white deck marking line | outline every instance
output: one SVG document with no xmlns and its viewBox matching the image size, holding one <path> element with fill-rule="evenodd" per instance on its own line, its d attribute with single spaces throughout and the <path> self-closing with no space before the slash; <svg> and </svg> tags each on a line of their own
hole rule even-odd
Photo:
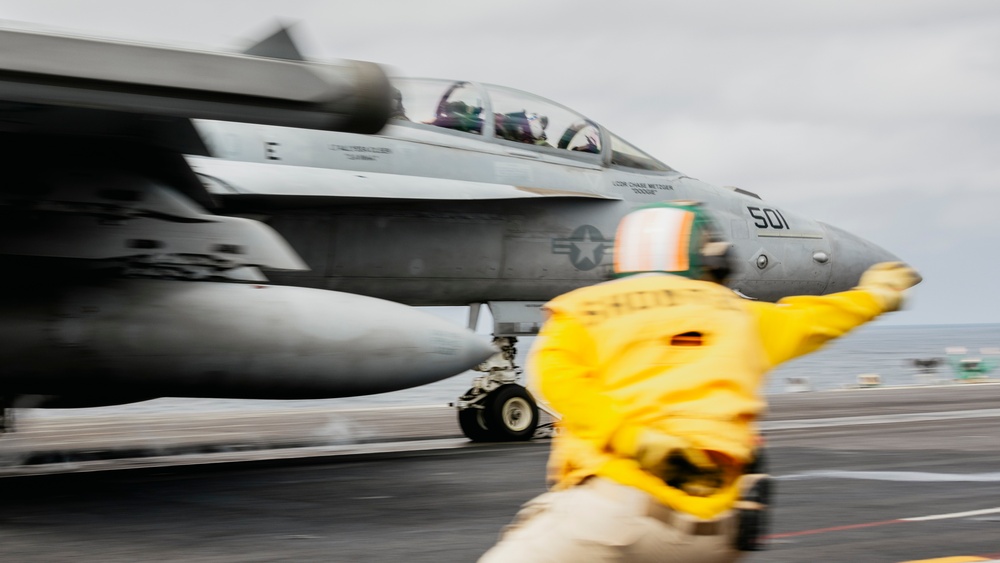
<svg viewBox="0 0 1000 563">
<path fill-rule="evenodd" d="M 909 471 L 856 471 L 834 470 L 814 470 L 790 474 L 773 476 L 775 479 L 785 481 L 795 481 L 811 479 L 847 479 L 901 482 L 984 482 L 988 483 L 1000 482 L 1000 472 L 965 474 L 937 473 Z"/>
<path fill-rule="evenodd" d="M 1000 417 L 1000 409 L 976 409 L 974 410 L 880 415 L 793 420 L 773 421 L 764 421 L 760 424 L 760 428 L 765 431 L 800 429 L 859 425 L 933 421 Z"/>
<path fill-rule="evenodd" d="M 986 509 L 962 512 L 895 519 L 837 526 L 790 532 L 770 534 L 766 539 L 780 539 L 833 532 L 875 527 L 894 524 L 900 524 L 906 522 L 917 522 L 961 518 L 989 514 L 1000 513 L 1000 508 Z"/>
<path fill-rule="evenodd" d="M 164 467 L 288 460 L 349 455 L 418 452 L 455 449 L 471 447 L 467 438 L 447 438 L 439 439 L 335 445 L 206 453 L 193 453 L 151 457 L 106 459 L 102 460 L 74 461 L 36 465 L 0 467 L 0 478 L 33 475 L 95 472 Z"/>
<path fill-rule="evenodd" d="M 925 516 L 920 517 L 902 518 L 901 520 L 910 522 L 921 521 L 927 521 L 947 519 L 960 518 L 990 514 L 1000 513 L 1000 508 L 994 508 L 990 509 L 986 509 L 963 512 L 944 514 Z"/>
</svg>

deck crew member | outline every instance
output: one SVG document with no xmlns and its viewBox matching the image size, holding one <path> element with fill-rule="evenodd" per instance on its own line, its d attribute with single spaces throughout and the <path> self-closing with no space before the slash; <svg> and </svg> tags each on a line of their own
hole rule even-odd
<svg viewBox="0 0 1000 563">
<path fill-rule="evenodd" d="M 632 212 L 623 219 L 617 232 L 614 267 L 617 279 L 564 294 L 545 305 L 548 318 L 528 359 L 533 388 L 562 416 L 549 460 L 550 491 L 528 502 L 481 562 L 636 561 L 718 563 L 738 560 L 741 550 L 757 547 L 764 482 L 747 473 L 754 460 L 758 434 L 756 420 L 765 405 L 761 392 L 765 373 L 781 363 L 818 349 L 823 343 L 902 305 L 903 291 L 921 281 L 918 273 L 902 263 L 882 263 L 867 270 L 854 290 L 823 296 L 798 296 L 771 303 L 744 300 L 722 284 L 729 270 L 728 244 L 722 241 L 708 213 L 696 203 L 659 204 Z"/>
</svg>

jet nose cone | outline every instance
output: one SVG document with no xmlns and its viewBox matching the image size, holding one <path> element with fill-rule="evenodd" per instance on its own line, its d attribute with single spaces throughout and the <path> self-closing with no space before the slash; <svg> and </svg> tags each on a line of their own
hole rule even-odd
<svg viewBox="0 0 1000 563">
<path fill-rule="evenodd" d="M 820 223 L 826 231 L 831 249 L 831 263 L 834 267 L 827 290 L 828 293 L 847 290 L 857 285 L 862 273 L 874 264 L 883 262 L 902 261 L 896 255 L 867 240 L 832 225 Z"/>
</svg>

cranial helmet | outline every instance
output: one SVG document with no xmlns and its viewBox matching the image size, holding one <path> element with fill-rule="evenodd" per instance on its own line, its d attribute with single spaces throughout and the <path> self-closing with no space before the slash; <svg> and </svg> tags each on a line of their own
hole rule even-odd
<svg viewBox="0 0 1000 563">
<path fill-rule="evenodd" d="M 614 258 L 614 272 L 616 277 L 652 272 L 670 273 L 693 279 L 699 279 L 722 283 L 730 273 L 729 244 L 722 239 L 719 229 L 708 213 L 698 202 L 686 201 L 677 201 L 650 205 L 630 212 L 620 220 L 615 239 Z"/>
<path fill-rule="evenodd" d="M 533 138 L 537 140 L 544 140 L 546 137 L 545 130 L 548 124 L 548 120 L 547 116 L 539 115 L 535 113 L 526 113 L 525 115 L 527 120 L 530 133 Z"/>
</svg>

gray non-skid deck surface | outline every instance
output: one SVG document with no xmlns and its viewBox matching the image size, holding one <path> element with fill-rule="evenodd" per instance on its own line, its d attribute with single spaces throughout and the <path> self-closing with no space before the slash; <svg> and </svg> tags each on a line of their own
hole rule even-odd
<svg viewBox="0 0 1000 563">
<path fill-rule="evenodd" d="M 32 561 L 472 561 L 489 546 L 522 502 L 542 491 L 547 441 L 523 444 L 463 446 L 450 409 L 419 408 L 366 411 L 217 414 L 184 417 L 132 417 L 128 420 L 100 420 L 92 416 L 57 421 L 23 416 L 23 433 L 0 438 L 8 453 L 64 443 L 71 450 L 100 450 L 112 441 L 141 449 L 152 443 L 171 448 L 246 442 L 246 448 L 264 445 L 299 446 L 310 458 L 259 465 L 232 463 L 203 466 L 179 465 L 136 470 L 71 473 L 91 461 L 57 460 L 48 469 L 62 465 L 67 472 L 57 475 L 0 478 L 4 509 L 0 516 L 0 560 Z M 749 562 L 891 562 L 958 554 L 996 556 L 1000 553 L 1000 511 L 911 523 L 898 519 L 1000 508 L 1000 411 L 1000 386 L 982 386 L 817 393 L 773 397 L 767 432 L 772 472 L 780 478 L 772 550 L 748 556 Z M 267 450 L 193 454 L 192 459 L 252 460 L 268 454 Z M 417 445 L 413 451 L 399 451 L 401 443 Z"/>
</svg>

